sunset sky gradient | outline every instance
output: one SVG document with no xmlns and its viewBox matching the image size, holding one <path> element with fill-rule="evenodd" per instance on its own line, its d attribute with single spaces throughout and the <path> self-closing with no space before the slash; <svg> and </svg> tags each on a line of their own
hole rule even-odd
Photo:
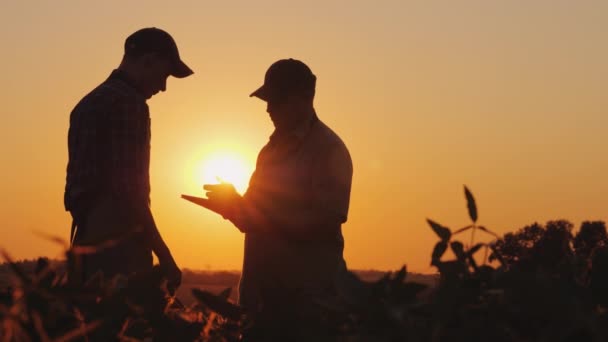
<svg viewBox="0 0 608 342">
<path fill-rule="evenodd" d="M 344 226 L 345 258 L 350 268 L 396 269 L 405 263 L 413 271 L 430 272 L 430 252 L 437 239 L 424 220 L 428 217 L 455 229 L 468 223 L 462 184 L 468 185 L 478 200 L 480 223 L 502 234 L 530 223 L 565 218 L 578 225 L 584 220 L 606 220 L 608 204 L 608 1 L 539 0 L 535 1 L 259 1 L 1 1 L 0 6 L 1 75 L 0 176 L 0 246 L 17 258 L 60 257 L 62 248 L 36 235 L 36 231 L 68 238 L 70 218 L 63 208 L 69 114 L 79 99 L 105 79 L 121 60 L 124 39 L 138 28 L 154 26 L 167 30 L 177 42 L 182 58 L 196 72 L 191 78 L 169 80 L 167 90 L 148 101 L 152 118 L 151 202 L 157 223 L 179 266 L 191 268 L 241 269 L 243 235 L 220 217 L 179 198 L 181 193 L 202 194 L 201 164 L 217 153 L 236 154 L 251 172 L 257 153 L 272 132 L 272 124 L 265 111 L 265 102 L 247 96 L 262 83 L 267 66 L 278 59 L 292 57 L 306 62 L 318 77 L 316 107 L 319 117 L 343 137 L 355 163 L 349 220 Z"/>
</svg>

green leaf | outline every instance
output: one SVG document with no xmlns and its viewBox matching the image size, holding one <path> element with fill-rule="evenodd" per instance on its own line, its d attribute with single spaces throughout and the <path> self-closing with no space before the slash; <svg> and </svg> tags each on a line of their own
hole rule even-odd
<svg viewBox="0 0 608 342">
<path fill-rule="evenodd" d="M 407 274 L 407 270 L 405 264 L 395 275 L 393 282 L 397 284 L 403 283 L 405 279 Z"/>
<path fill-rule="evenodd" d="M 505 266 L 507 265 L 504 259 L 500 253 L 496 248 L 495 246 L 491 244 L 490 246 L 489 246 L 492 252 L 489 259 L 491 260 L 489 261 L 498 260 L 501 264 L 501 265 Z"/>
<path fill-rule="evenodd" d="M 485 246 L 485 244 L 483 243 L 479 243 L 471 247 L 467 252 L 467 256 L 471 256 L 475 254 L 481 247 Z"/>
<path fill-rule="evenodd" d="M 456 256 L 459 260 L 464 260 L 466 256 L 465 257 L 464 247 L 462 243 L 458 241 L 453 241 L 455 242 L 451 242 L 450 246 L 452 250 Z"/>
<path fill-rule="evenodd" d="M 478 269 L 478 266 L 472 255 L 468 255 L 467 258 L 468 262 L 469 260 L 469 264 L 473 269 L 475 271 L 479 270 Z"/>
<path fill-rule="evenodd" d="M 449 241 L 450 237 L 451 237 L 451 233 L 450 229 L 439 224 L 429 219 L 427 219 L 428 224 L 430 225 L 434 232 L 438 235 L 441 240 L 446 242 Z"/>
<path fill-rule="evenodd" d="M 435 246 L 432 254 L 432 258 L 431 265 L 437 266 L 439 264 L 440 260 L 440 259 L 447 249 L 448 245 L 446 241 L 439 241 Z"/>
<path fill-rule="evenodd" d="M 470 218 L 471 218 L 473 222 L 476 222 L 478 218 L 478 215 L 475 200 L 472 194 L 469 190 L 465 184 L 464 188 L 465 192 L 465 196 L 467 200 L 467 204 Z"/>
</svg>

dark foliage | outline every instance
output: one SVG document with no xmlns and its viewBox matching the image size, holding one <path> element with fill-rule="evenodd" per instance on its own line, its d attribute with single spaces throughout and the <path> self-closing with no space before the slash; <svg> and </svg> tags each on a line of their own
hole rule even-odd
<svg viewBox="0 0 608 342">
<path fill-rule="evenodd" d="M 500 237 L 478 223 L 478 209 L 472 194 L 465 186 L 465 198 L 472 223 L 455 231 L 432 220 L 426 220 L 439 240 L 431 252 L 431 263 L 439 272 L 438 282 L 432 287 L 410 280 L 406 266 L 375 281 L 364 281 L 352 272 L 340 273 L 336 280 L 338 292 L 333 297 L 290 301 L 291 311 L 306 317 L 309 325 L 302 340 L 372 341 L 608 341 L 608 239 L 604 222 L 584 222 L 575 235 L 571 223 L 564 220 L 550 221 L 545 224 L 536 223 Z M 198 289 L 191 290 L 198 303 L 187 307 L 167 294 L 159 270 L 111 279 L 96 278 L 77 288 L 69 285 L 61 268 L 43 259 L 38 260 L 33 271 L 13 262 L 4 254 L 15 280 L 0 293 L 0 336 L 7 341 L 68 341 L 73 340 L 106 341 L 139 341 L 150 339 L 157 341 L 240 341 L 244 335 L 254 338 L 262 332 L 292 328 L 284 317 L 287 312 L 272 312 L 253 318 L 229 300 L 230 288 L 218 294 Z M 475 232 L 497 237 L 492 243 L 475 243 Z M 271 297 L 279 303 L 295 294 L 286 294 L 279 287 Z M 467 230 L 471 233 L 468 246 L 454 238 Z M 235 274 L 228 273 L 221 275 L 230 283 L 236 282 Z M 448 249 L 455 258 L 444 260 Z"/>
</svg>

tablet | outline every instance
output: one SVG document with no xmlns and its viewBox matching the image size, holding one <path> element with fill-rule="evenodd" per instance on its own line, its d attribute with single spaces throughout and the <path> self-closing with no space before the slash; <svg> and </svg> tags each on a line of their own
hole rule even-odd
<svg viewBox="0 0 608 342">
<path fill-rule="evenodd" d="M 183 194 L 180 197 L 187 200 L 200 206 L 202 206 L 208 209 L 212 209 L 209 205 L 209 200 L 206 198 L 199 197 Z"/>
</svg>

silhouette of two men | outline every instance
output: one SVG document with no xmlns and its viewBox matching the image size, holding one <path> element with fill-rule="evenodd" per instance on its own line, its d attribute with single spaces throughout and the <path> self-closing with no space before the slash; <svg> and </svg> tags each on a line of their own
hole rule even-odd
<svg viewBox="0 0 608 342">
<path fill-rule="evenodd" d="M 307 65 L 295 59 L 284 59 L 272 64 L 266 72 L 263 85 L 251 94 L 267 103 L 267 111 L 275 128 L 268 142 L 261 150 L 247 192 L 242 196 L 229 184 L 206 184 L 207 198 L 198 198 L 198 203 L 229 220 L 246 236 L 242 276 L 239 286 L 239 302 L 259 323 L 249 337 L 269 340 L 302 338 L 316 326 L 321 329 L 315 309 L 314 299 L 332 296 L 336 290 L 336 277 L 347 268 L 342 256 L 344 244 L 341 226 L 347 220 L 353 167 L 349 152 L 342 140 L 318 118 L 314 105 L 316 77 Z M 72 213 L 76 230 L 72 235 L 74 245 L 106 245 L 97 253 L 85 256 L 83 273 L 71 276 L 83 280 L 100 270 L 107 276 L 127 274 L 152 268 L 152 251 L 156 254 L 171 287 L 176 288 L 181 282 L 181 273 L 160 235 L 149 207 L 150 118 L 146 100 L 166 88 L 166 79 L 170 76 L 184 78 L 194 73 L 180 59 L 176 44 L 169 34 L 156 28 L 145 28 L 134 33 L 125 40 L 125 53 L 121 64 L 105 81 L 82 99 L 71 114 L 68 140 L 69 154 L 64 206 Z"/>
</svg>

